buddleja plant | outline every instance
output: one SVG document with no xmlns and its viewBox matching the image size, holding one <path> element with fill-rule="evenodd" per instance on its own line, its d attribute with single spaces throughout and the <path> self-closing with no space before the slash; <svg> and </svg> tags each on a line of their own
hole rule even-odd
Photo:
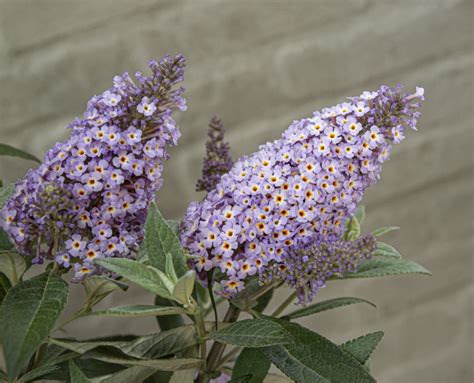
<svg viewBox="0 0 474 383">
<path fill-rule="evenodd" d="M 391 147 L 403 139 L 405 128 L 415 129 L 423 89 L 407 95 L 402 88 L 383 87 L 292 123 L 280 139 L 262 146 L 257 152 L 233 163 L 220 119 L 211 119 L 203 174 L 196 188 L 207 193 L 202 201 L 191 203 L 181 223 L 165 220 L 152 200 L 162 183 L 161 174 L 168 147 L 176 144 L 180 134 L 172 115 L 175 109 L 187 109 L 179 83 L 183 80 L 184 57 L 165 56 L 160 62 L 150 62 L 151 76 L 136 73 L 136 82 L 127 74 L 115 77 L 113 87 L 90 100 L 83 118 L 72 121 L 70 138 L 50 149 L 39 166 L 14 185 L 6 184 L 0 190 L 1 223 L 0 240 L 0 337 L 5 362 L 1 380 L 20 383 L 42 379 L 77 382 L 258 382 L 267 381 L 328 382 L 373 382 L 368 361 L 384 333 L 378 331 L 338 344 L 294 322 L 297 318 L 348 305 L 372 302 L 351 296 L 317 302 L 317 292 L 332 280 L 417 273 L 430 274 L 422 266 L 402 258 L 395 248 L 379 240 L 379 236 L 397 228 L 389 227 L 362 234 L 363 207 L 359 206 L 364 190 L 378 180 L 383 162 L 388 159 Z M 79 340 L 64 335 L 66 325 L 87 316 L 134 318 L 154 315 L 160 331 L 144 336 L 120 336 Z M 125 291 L 132 282 L 155 296 L 155 305 L 133 305 L 96 309 L 96 305 L 111 293 Z M 69 290 L 67 281 L 83 285 L 85 296 L 83 307 L 70 317 L 62 318 Z M 266 310 L 279 286 L 290 286 L 294 292 L 273 311 Z M 38 161 L 35 157 L 3 144 L 0 153 Z M 273 363 L 288 379 L 268 373 Z M 287 314 L 282 315 L 292 303 L 299 305 Z M 34 278 L 23 277 L 30 267 Z M 248 319 L 239 320 L 243 312 Z"/>
</svg>

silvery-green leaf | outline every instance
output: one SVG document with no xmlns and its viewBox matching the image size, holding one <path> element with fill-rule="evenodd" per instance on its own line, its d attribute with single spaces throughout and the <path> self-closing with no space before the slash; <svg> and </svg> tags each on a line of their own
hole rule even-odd
<svg viewBox="0 0 474 383">
<path fill-rule="evenodd" d="M 15 188 L 14 184 L 7 184 L 0 188 L 0 208 L 4 208 L 3 207 L 6 202 L 14 192 Z"/>
<path fill-rule="evenodd" d="M 191 369 L 187 370 L 183 370 L 174 372 L 169 382 L 170 383 L 193 383 L 194 381 L 194 377 L 196 373 L 196 369 Z"/>
<path fill-rule="evenodd" d="M 370 333 L 341 344 L 341 348 L 345 351 L 349 353 L 358 360 L 361 364 L 365 364 L 368 360 L 375 349 L 381 340 L 384 334 L 381 330 L 377 332 Z"/>
<path fill-rule="evenodd" d="M 24 383 L 33 381 L 37 381 L 38 379 L 50 374 L 59 370 L 59 366 L 55 365 L 47 364 L 48 365 L 43 365 L 36 368 L 28 372 L 21 376 L 21 378 L 15 383 Z"/>
<path fill-rule="evenodd" d="M 425 268 L 415 262 L 403 259 L 399 259 L 391 257 L 375 257 L 371 259 L 361 262 L 359 266 L 359 271 L 356 273 L 349 273 L 343 276 L 348 279 L 357 278 L 365 278 L 387 276 L 392 275 L 415 274 L 431 275 L 431 273 Z"/>
<path fill-rule="evenodd" d="M 164 272 L 152 266 L 148 266 L 148 268 L 154 271 L 160 278 L 170 294 L 172 294 L 174 289 L 175 284 L 173 282 Z"/>
<path fill-rule="evenodd" d="M 20 279 L 26 269 L 26 263 L 24 257 L 14 252 L 4 251 L 0 253 L 0 271 L 4 273 L 9 279 L 14 286 Z"/>
<path fill-rule="evenodd" d="M 195 278 L 195 274 L 194 270 L 190 270 L 184 275 L 180 278 L 174 287 L 173 294 L 174 298 L 179 302 L 184 305 L 188 305 L 190 301 L 190 298 L 194 288 Z"/>
<path fill-rule="evenodd" d="M 173 261 L 174 268 L 178 277 L 182 276 L 187 270 L 185 263 L 185 256 L 178 237 L 174 230 L 168 225 L 154 203 L 149 206 L 145 228 L 145 236 L 144 243 L 148 260 L 151 265 L 163 271 L 165 270 L 166 256 L 167 252 L 171 254 Z"/>
<path fill-rule="evenodd" d="M 365 211 L 365 207 L 364 205 L 360 205 L 357 210 L 355 214 L 354 215 L 357 219 L 360 225 L 362 225 L 363 222 L 366 214 Z"/>
<path fill-rule="evenodd" d="M 140 358 L 157 359 L 168 355 L 172 355 L 195 345 L 200 342 L 196 334 L 196 330 L 194 325 L 186 325 L 180 327 L 154 334 L 143 336 L 130 340 L 114 340 L 116 341 L 106 340 L 76 341 L 68 339 L 50 339 L 50 343 L 58 345 L 66 349 L 80 354 L 84 354 L 98 348 L 112 348 L 134 358 Z"/>
<path fill-rule="evenodd" d="M 157 371 L 155 368 L 149 367 L 133 366 L 126 369 L 117 372 L 104 379 L 100 379 L 100 383 L 123 383 L 138 382 L 142 382 L 146 379 L 152 375 Z"/>
<path fill-rule="evenodd" d="M 7 156 L 16 157 L 24 159 L 31 160 L 36 162 L 41 163 L 41 162 L 38 158 L 33 155 L 22 150 L 16 148 L 12 146 L 5 144 L 0 144 L 0 156 Z"/>
<path fill-rule="evenodd" d="M 162 371 L 173 371 L 184 370 L 201 367 L 203 360 L 195 358 L 188 358 L 150 359 L 131 359 L 109 355 L 103 352 L 93 351 L 87 354 L 87 357 L 103 361 L 109 363 L 132 366 L 150 367 Z"/>
<path fill-rule="evenodd" d="M 174 283 L 176 283 L 178 279 L 174 268 L 173 261 L 172 257 L 170 253 L 167 253 L 166 256 L 165 271 L 167 275 L 171 280 Z"/>
<path fill-rule="evenodd" d="M 74 362 L 73 360 L 69 360 L 68 364 L 69 370 L 69 377 L 70 383 L 90 383 L 89 379 L 87 377 L 79 368 Z"/>
<path fill-rule="evenodd" d="M 365 303 L 370 305 L 376 308 L 375 304 L 374 304 L 367 300 L 359 298 L 351 297 L 340 297 L 319 302 L 312 304 L 297 310 L 285 316 L 281 319 L 286 319 L 290 320 L 314 314 L 332 309 L 349 305 L 361 303 Z"/>
<path fill-rule="evenodd" d="M 359 237 L 361 233 L 361 227 L 358 219 L 354 216 L 349 219 L 345 235 L 345 238 L 350 241 L 353 241 Z"/>
<path fill-rule="evenodd" d="M 161 330 L 164 331 L 179 327 L 184 325 L 184 321 L 182 315 L 171 315 L 169 316 L 157 316 L 156 319 Z M 165 307 L 174 306 L 172 301 L 168 299 L 157 296 L 155 298 L 155 305 L 161 306 Z"/>
<path fill-rule="evenodd" d="M 11 283 L 7 276 L 2 272 L 0 272 L 0 306 L 11 287 Z"/>
<path fill-rule="evenodd" d="M 121 306 L 113 307 L 108 309 L 95 311 L 90 312 L 88 315 L 102 316 L 117 317 L 134 317 L 157 316 L 161 316 L 181 314 L 186 314 L 186 310 L 180 307 L 164 307 L 149 305 L 129 305 L 125 306 Z"/>
<path fill-rule="evenodd" d="M 374 256 L 381 256 L 386 257 L 401 258 L 401 254 L 392 246 L 383 242 L 377 240 L 376 249 L 374 253 Z"/>
<path fill-rule="evenodd" d="M 293 339 L 290 333 L 277 322 L 263 318 L 259 318 L 257 319 L 248 319 L 236 322 L 221 330 L 214 332 L 209 335 L 210 339 L 213 339 L 223 343 L 231 344 L 243 347 L 264 347 L 274 345 L 284 344 L 293 342 Z"/>
<path fill-rule="evenodd" d="M 250 383 L 259 383 L 263 381 L 269 370 L 271 365 L 271 362 L 259 348 L 244 348 L 240 353 L 234 365 L 232 373 L 232 378 L 235 379 L 249 374 L 251 375 L 247 381 Z"/>
<path fill-rule="evenodd" d="M 392 231 L 398 230 L 401 228 L 394 226 L 390 226 L 392 227 L 384 227 L 374 230 L 372 233 L 373 236 L 379 236 L 383 235 Z"/>
<path fill-rule="evenodd" d="M 95 275 L 84 279 L 82 283 L 86 294 L 86 298 L 91 307 L 95 305 L 101 301 L 111 293 L 117 290 L 127 291 L 128 285 L 119 281 L 114 280 L 104 276 Z"/>
<path fill-rule="evenodd" d="M 31 279 L 17 284 L 7 293 L 0 314 L 0 338 L 2 345 L 9 378 L 14 379 L 36 350 L 53 329 L 65 306 L 68 294 L 68 287 L 65 281 L 53 273 L 47 272 Z"/>
<path fill-rule="evenodd" d="M 250 383 L 253 375 L 249 373 L 245 375 L 233 378 L 229 381 L 227 382 L 230 383 Z"/>
<path fill-rule="evenodd" d="M 166 220 L 167 225 L 171 228 L 176 235 L 178 235 L 180 222 L 175 220 Z"/>
<path fill-rule="evenodd" d="M 7 234 L 4 230 L 0 228 L 0 251 L 7 251 L 14 252 L 14 245 L 11 243 L 9 238 Z"/>
<path fill-rule="evenodd" d="M 99 259 L 95 261 L 95 263 L 113 272 L 118 274 L 132 282 L 155 294 L 163 297 L 172 299 L 172 296 L 162 280 L 155 270 L 145 265 L 133 260 L 121 258 L 111 258 L 107 259 Z"/>
<path fill-rule="evenodd" d="M 267 347 L 262 349 L 265 354 L 282 372 L 295 381 L 299 383 L 304 383 L 308 382 L 317 383 L 327 383 L 331 382 L 346 383 L 372 383 L 376 381 L 363 366 L 353 357 L 341 348 L 324 337 L 297 324 L 284 321 L 278 320 L 292 336 L 294 340 L 294 343 L 276 345 L 271 347 Z"/>
</svg>

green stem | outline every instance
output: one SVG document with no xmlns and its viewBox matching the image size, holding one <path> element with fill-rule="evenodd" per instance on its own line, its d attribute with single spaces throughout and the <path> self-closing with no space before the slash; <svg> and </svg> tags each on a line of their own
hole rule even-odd
<svg viewBox="0 0 474 383">
<path fill-rule="evenodd" d="M 296 292 L 292 292 L 288 298 L 270 315 L 273 317 L 277 317 L 294 301 L 297 295 L 297 293 Z"/>
<path fill-rule="evenodd" d="M 73 321 L 83 316 L 88 311 L 86 307 L 84 307 L 79 310 L 75 312 L 72 316 L 61 322 L 60 323 L 56 328 L 55 331 L 58 331 L 63 330 L 64 327 Z"/>
<path fill-rule="evenodd" d="M 220 364 L 220 360 L 225 350 L 226 344 L 215 341 L 212 346 L 206 361 L 206 371 L 214 372 Z M 236 322 L 241 312 L 241 310 L 230 303 L 227 311 L 223 320 L 224 323 L 231 323 Z M 209 375 L 205 372 L 201 372 L 198 377 L 196 381 L 198 383 L 205 383 L 209 382 Z"/>
<path fill-rule="evenodd" d="M 221 358 L 220 365 L 219 363 L 218 369 L 224 366 L 225 363 L 231 360 L 233 356 L 237 354 L 243 348 L 239 347 L 236 347 L 230 351 L 225 355 Z"/>
<path fill-rule="evenodd" d="M 201 358 L 205 360 L 206 358 L 207 353 L 206 336 L 206 331 L 203 314 L 200 304 L 198 304 L 194 315 L 194 319 L 196 330 L 197 333 L 200 341 L 200 354 Z"/>
</svg>

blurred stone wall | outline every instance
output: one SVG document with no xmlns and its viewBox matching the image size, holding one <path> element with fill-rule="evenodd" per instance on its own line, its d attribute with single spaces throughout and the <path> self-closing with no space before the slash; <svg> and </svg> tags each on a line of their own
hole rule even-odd
<svg viewBox="0 0 474 383">
<path fill-rule="evenodd" d="M 40 156 L 56 141 L 66 137 L 65 124 L 83 112 L 87 98 L 108 88 L 115 73 L 145 69 L 147 61 L 167 53 L 184 53 L 188 61 L 186 84 L 189 109 L 177 117 L 184 135 L 165 168 L 165 185 L 158 195 L 158 204 L 168 217 L 180 218 L 189 201 L 203 197 L 193 191 L 203 155 L 207 118 L 218 112 L 225 122 L 235 158 L 255 150 L 259 144 L 277 138 L 293 119 L 302 118 L 316 110 L 383 84 L 424 85 L 427 97 L 418 131 L 394 150 L 391 161 L 385 165 L 381 182 L 368 192 L 364 201 L 367 209 L 366 229 L 395 224 L 403 228 L 386 238 L 408 257 L 425 265 L 434 272 L 431 278 L 410 276 L 331 283 L 320 295 L 321 299 L 340 295 L 365 297 L 378 304 L 378 309 L 351 307 L 306 318 L 305 324 L 339 342 L 381 328 L 386 335 L 373 360 L 375 374 L 381 382 L 443 382 L 462 383 L 473 382 L 473 179 L 473 2 L 467 0 L 327 1 L 100 0 L 0 0 L 0 141 L 17 146 Z M 83 337 L 135 331 L 145 333 L 155 328 L 154 319 L 114 320 L 85 319 L 70 327 L 71 334 Z M 11 181 L 23 175 L 32 163 L 1 157 L 0 178 Z M 134 288 L 127 293 L 109 298 L 105 305 L 129 302 L 150 302 L 150 297 Z M 82 298 L 77 285 L 69 302 L 78 306 Z"/>
</svg>

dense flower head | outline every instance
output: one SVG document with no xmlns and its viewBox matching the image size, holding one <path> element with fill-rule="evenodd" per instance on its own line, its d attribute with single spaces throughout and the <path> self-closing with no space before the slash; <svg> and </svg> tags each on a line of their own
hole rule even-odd
<svg viewBox="0 0 474 383">
<path fill-rule="evenodd" d="M 88 274 L 100 272 L 93 263 L 94 259 L 101 257 L 131 257 L 143 236 L 143 229 L 147 208 L 162 183 L 161 175 L 164 160 L 168 158 L 167 147 L 175 145 L 181 134 L 172 116 L 173 109 L 185 110 L 186 104 L 182 96 L 183 88 L 174 86 L 183 80 L 185 59 L 180 55 L 173 57 L 166 55 L 158 62 L 150 61 L 151 76 L 136 73 L 136 84 L 127 73 L 115 77 L 113 87 L 88 102 L 83 118 L 74 120 L 69 126 L 73 131 L 66 141 L 55 144 L 47 153 L 42 164 L 37 169 L 29 171 L 25 178 L 17 183 L 15 191 L 2 210 L 1 223 L 19 251 L 24 254 L 36 253 L 34 262 L 41 263 L 45 259 L 55 259 L 57 263 L 67 268 L 73 267 L 78 281 Z"/>
<path fill-rule="evenodd" d="M 220 269 L 224 276 L 221 282 L 224 294 L 231 296 L 243 288 L 247 277 L 255 275 L 262 276 L 270 270 L 277 274 L 280 266 L 283 271 L 280 278 L 287 281 L 295 266 L 293 249 L 314 242 L 340 239 L 346 219 L 354 214 L 366 188 L 378 180 L 382 165 L 389 157 L 391 146 L 404 138 L 404 131 L 407 127 L 415 129 L 419 114 L 418 109 L 423 98 L 423 89 L 418 87 L 415 94 L 405 94 L 402 87 L 392 88 L 383 85 L 377 92 L 364 92 L 361 96 L 349 98 L 347 102 L 314 113 L 312 117 L 294 121 L 278 140 L 261 146 L 257 152 L 238 161 L 203 201 L 191 203 L 181 225 L 180 237 L 183 245 L 188 248 L 193 257 L 192 264 L 205 284 L 207 279 L 206 272 L 214 268 Z"/>
<path fill-rule="evenodd" d="M 220 118 L 215 116 L 209 121 L 208 138 L 206 145 L 206 156 L 203 162 L 202 176 L 198 181 L 196 187 L 196 191 L 205 191 L 209 192 L 215 188 L 223 174 L 227 173 L 232 168 L 233 162 L 230 153 L 230 147 L 228 143 L 224 141 L 224 126 Z"/>
<path fill-rule="evenodd" d="M 325 286 L 325 280 L 340 277 L 347 273 L 356 273 L 360 261 L 370 259 L 376 249 L 376 239 L 369 234 L 352 241 L 347 241 L 340 238 L 313 238 L 311 243 L 293 247 L 288 250 L 285 257 L 284 263 L 272 264 L 261 273 L 260 277 L 263 283 L 280 282 L 285 282 L 297 291 L 300 303 L 304 304 L 312 300 L 319 290 Z"/>
</svg>

